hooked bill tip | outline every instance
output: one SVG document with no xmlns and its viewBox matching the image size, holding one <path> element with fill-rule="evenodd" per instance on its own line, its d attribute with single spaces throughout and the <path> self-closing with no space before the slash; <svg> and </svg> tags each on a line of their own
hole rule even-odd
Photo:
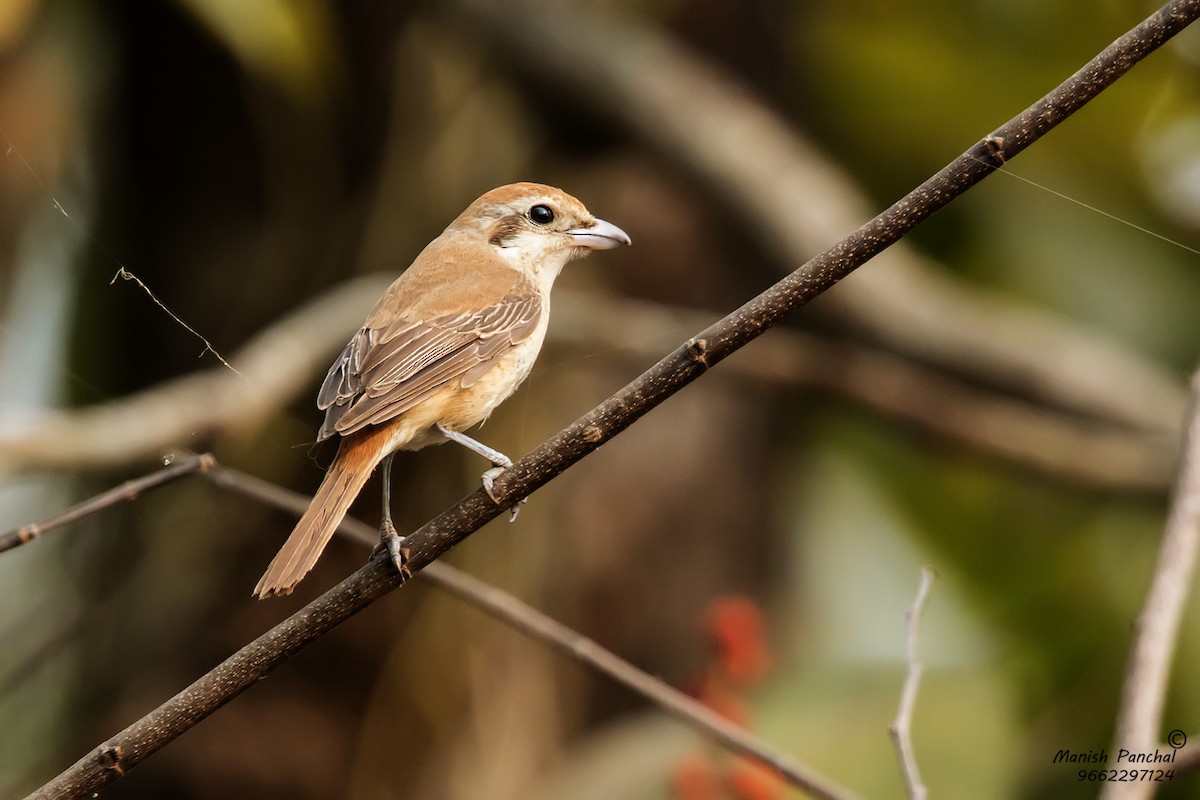
<svg viewBox="0 0 1200 800">
<path fill-rule="evenodd" d="M 591 227 L 578 228 L 567 231 L 573 238 L 577 245 L 594 250 L 612 249 L 624 245 L 631 245 L 631 239 L 622 229 L 602 219 L 595 219 Z"/>
</svg>

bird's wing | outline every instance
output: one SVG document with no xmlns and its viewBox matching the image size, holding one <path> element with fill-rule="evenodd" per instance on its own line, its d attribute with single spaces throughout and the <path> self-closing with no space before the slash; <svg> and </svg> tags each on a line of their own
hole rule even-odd
<svg viewBox="0 0 1200 800">
<path fill-rule="evenodd" d="M 405 412 L 456 380 L 463 387 L 470 386 L 493 366 L 497 358 L 513 346 L 527 339 L 537 329 L 544 307 L 537 292 L 522 296 L 510 295 L 478 311 L 445 314 L 421 321 L 399 320 L 383 328 L 362 327 L 352 339 L 328 372 L 318 396 L 318 405 L 327 415 L 318 437 L 321 441 L 336 433 L 345 435 L 387 420 Z"/>
</svg>

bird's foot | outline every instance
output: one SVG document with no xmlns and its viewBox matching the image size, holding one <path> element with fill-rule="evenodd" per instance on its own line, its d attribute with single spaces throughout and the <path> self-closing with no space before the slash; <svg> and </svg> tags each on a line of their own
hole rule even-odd
<svg viewBox="0 0 1200 800">
<path fill-rule="evenodd" d="M 490 460 L 494 466 L 481 475 L 481 480 L 484 490 L 493 502 L 500 506 L 501 502 L 496 496 L 493 485 L 495 479 L 506 469 L 513 465 L 512 460 L 499 451 L 485 445 L 459 431 L 454 430 L 439 422 L 436 427 L 440 433 L 448 439 L 464 446 L 476 453 Z M 510 522 L 516 521 L 519 510 L 519 505 L 526 502 L 528 498 L 523 498 L 517 503 L 510 507 Z"/>
<path fill-rule="evenodd" d="M 403 546 L 404 537 L 399 536 L 390 519 L 385 519 L 380 527 L 380 549 L 386 553 L 403 581 L 406 581 L 412 577 L 412 571 L 408 568 L 409 549 Z"/>
<path fill-rule="evenodd" d="M 495 478 L 499 476 L 503 471 L 512 465 L 511 461 L 505 464 L 497 464 L 482 474 L 481 479 L 482 484 L 485 491 L 491 500 L 499 506 L 500 502 L 495 493 L 493 486 Z M 518 502 L 509 508 L 510 515 L 509 522 L 515 522 L 519 513 L 520 505 L 526 503 L 529 498 L 521 498 Z"/>
</svg>

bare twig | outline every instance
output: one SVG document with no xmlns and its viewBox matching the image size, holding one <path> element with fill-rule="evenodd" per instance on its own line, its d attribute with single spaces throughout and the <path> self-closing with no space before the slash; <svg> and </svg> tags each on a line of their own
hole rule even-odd
<svg viewBox="0 0 1200 800">
<path fill-rule="evenodd" d="M 639 669 L 597 643 L 555 620 L 529 607 L 514 597 L 468 575 L 459 572 L 459 579 L 452 585 L 439 583 L 443 588 L 511 625 L 518 630 L 569 655 L 634 692 L 725 748 L 762 764 L 793 786 L 819 798 L 853 798 L 857 795 L 816 772 L 810 767 L 762 740 L 680 691 Z"/>
<path fill-rule="evenodd" d="M 114 284 L 118 279 L 135 282 L 151 300 L 156 305 L 176 323 L 193 336 L 205 344 L 201 354 L 210 353 L 226 368 L 233 373 L 241 376 L 240 372 L 229 363 L 215 348 L 211 342 L 185 321 L 156 295 L 143 280 L 124 266 L 120 266 L 117 272 L 111 280 L 110 285 Z"/>
<path fill-rule="evenodd" d="M 409 535 L 404 542 L 407 566 L 415 574 L 521 498 L 527 496 L 634 423 L 640 417 L 897 240 L 1068 117 L 1200 15 L 1200 0 L 1174 0 L 1108 47 L 1056 89 L 971 148 L 887 210 L 759 296 L 692 338 L 613 396 L 507 469 L 493 485 L 494 500 L 481 488 Z M 96 748 L 32 795 L 36 798 L 83 797 L 108 784 L 274 670 L 293 655 L 402 583 L 389 560 L 376 558 L 314 601 L 241 649 L 183 691 Z"/>
<path fill-rule="evenodd" d="M 634 17 L 586 13 L 581 4 L 551 4 L 533 1 L 442 0 L 535 79 L 566 87 L 572 97 L 590 100 L 592 113 L 612 117 L 713 189 L 786 270 L 871 216 L 872 205 L 865 192 L 814 143 L 755 97 L 754 91 L 715 69 L 681 45 Z M 970 376 L 1019 389 L 1071 410 L 1176 435 L 1186 393 L 1175 375 L 1099 330 L 966 284 L 906 242 L 889 250 L 886 261 L 822 303 L 893 347 Z M 1005 138 L 1001 155 L 1011 156 L 1013 142 Z"/>
<path fill-rule="evenodd" d="M 27 414 L 8 410 L 0 424 L 0 473 L 22 466 L 76 470 L 90 466 L 130 463 L 155 455 L 167 445 L 188 443 L 215 430 L 254 427 L 287 405 L 319 370 L 323 370 L 391 278 L 377 275 L 343 284 L 268 328 L 234 355 L 240 375 L 220 366 L 181 377 L 128 397 L 82 410 L 42 411 Z"/>
<path fill-rule="evenodd" d="M 607 676 L 728 749 L 762 763 L 792 785 L 816 797 L 849 799 L 855 796 L 850 791 L 835 784 L 811 768 L 714 712 L 692 698 L 639 669 L 602 646 L 507 593 L 445 563 L 435 562 L 428 565 L 419 576 L 529 636 Z M 300 515 L 312 499 L 225 466 L 219 466 L 205 474 L 217 485 Z M 379 543 L 378 530 L 347 516 L 337 531 L 371 548 Z"/>
<path fill-rule="evenodd" d="M 59 514 L 40 522 L 30 523 L 19 528 L 0 534 L 0 553 L 32 541 L 50 530 L 70 524 L 82 518 L 121 502 L 136 499 L 141 492 L 169 482 L 197 471 L 204 472 L 216 463 L 210 454 L 190 456 L 148 475 L 129 481 L 82 502 Z"/>
<path fill-rule="evenodd" d="M 1200 546 L 1200 373 L 1199 369 L 1192 379 L 1192 407 L 1182 463 L 1169 517 L 1144 606 L 1136 625 L 1117 719 L 1115 747 L 1135 753 L 1152 752 L 1157 744 L 1173 657 Z M 1107 800 L 1151 797 L 1155 788 L 1152 781 L 1106 784 L 1101 796 Z"/>
<path fill-rule="evenodd" d="M 610 677 L 712 739 L 740 754 L 759 761 L 793 785 L 818 797 L 851 799 L 854 795 L 773 746 L 720 716 L 688 696 L 644 672 L 594 642 L 503 591 L 444 563 L 431 563 L 419 576 L 530 636 Z M 134 500 L 144 491 L 162 486 L 175 478 L 198 471 L 219 486 L 300 516 L 313 499 L 243 472 L 217 464 L 210 454 L 191 455 L 174 465 L 126 483 L 85 502 L 45 522 L 24 527 L 20 531 L 33 531 L 22 543 L 47 530 L 103 510 L 122 500 Z M 0 683 L 19 683 L 47 652 L 54 653 L 75 633 L 77 622 L 39 648 L 21 667 L 0 678 Z M 379 543 L 378 531 L 362 522 L 346 516 L 337 532 L 369 547 Z"/>
<path fill-rule="evenodd" d="M 927 789 L 920 777 L 912 741 L 912 721 L 923 668 L 918 652 L 920 624 L 936 572 L 930 567 L 926 566 L 921 569 L 921 579 L 916 598 L 906 614 L 907 626 L 907 670 L 897 714 L 888 730 L 894 742 L 910 798 L 914 800 L 926 800 Z"/>
</svg>

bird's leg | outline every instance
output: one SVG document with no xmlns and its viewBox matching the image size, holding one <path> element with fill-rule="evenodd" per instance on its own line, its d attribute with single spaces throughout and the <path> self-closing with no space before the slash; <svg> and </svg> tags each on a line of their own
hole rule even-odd
<svg viewBox="0 0 1200 800">
<path fill-rule="evenodd" d="M 513 462 L 504 454 L 460 432 L 452 430 L 439 422 L 436 426 L 439 432 L 448 439 L 461 445 L 486 458 L 492 463 L 493 467 L 482 474 L 481 481 L 484 489 L 493 502 L 499 504 L 499 500 L 495 497 L 493 486 L 494 479 L 505 469 L 511 467 Z M 519 510 L 519 504 L 510 507 L 510 522 L 515 521 Z M 528 498 L 522 498 L 518 503 L 525 503 Z"/>
<path fill-rule="evenodd" d="M 383 508 L 380 529 L 381 546 L 387 553 L 396 569 L 403 579 L 411 578 L 412 574 L 407 565 L 407 549 L 402 547 L 403 537 L 399 536 L 392 521 L 390 508 L 391 469 L 394 452 L 385 456 L 382 463 L 382 500 Z"/>
</svg>

